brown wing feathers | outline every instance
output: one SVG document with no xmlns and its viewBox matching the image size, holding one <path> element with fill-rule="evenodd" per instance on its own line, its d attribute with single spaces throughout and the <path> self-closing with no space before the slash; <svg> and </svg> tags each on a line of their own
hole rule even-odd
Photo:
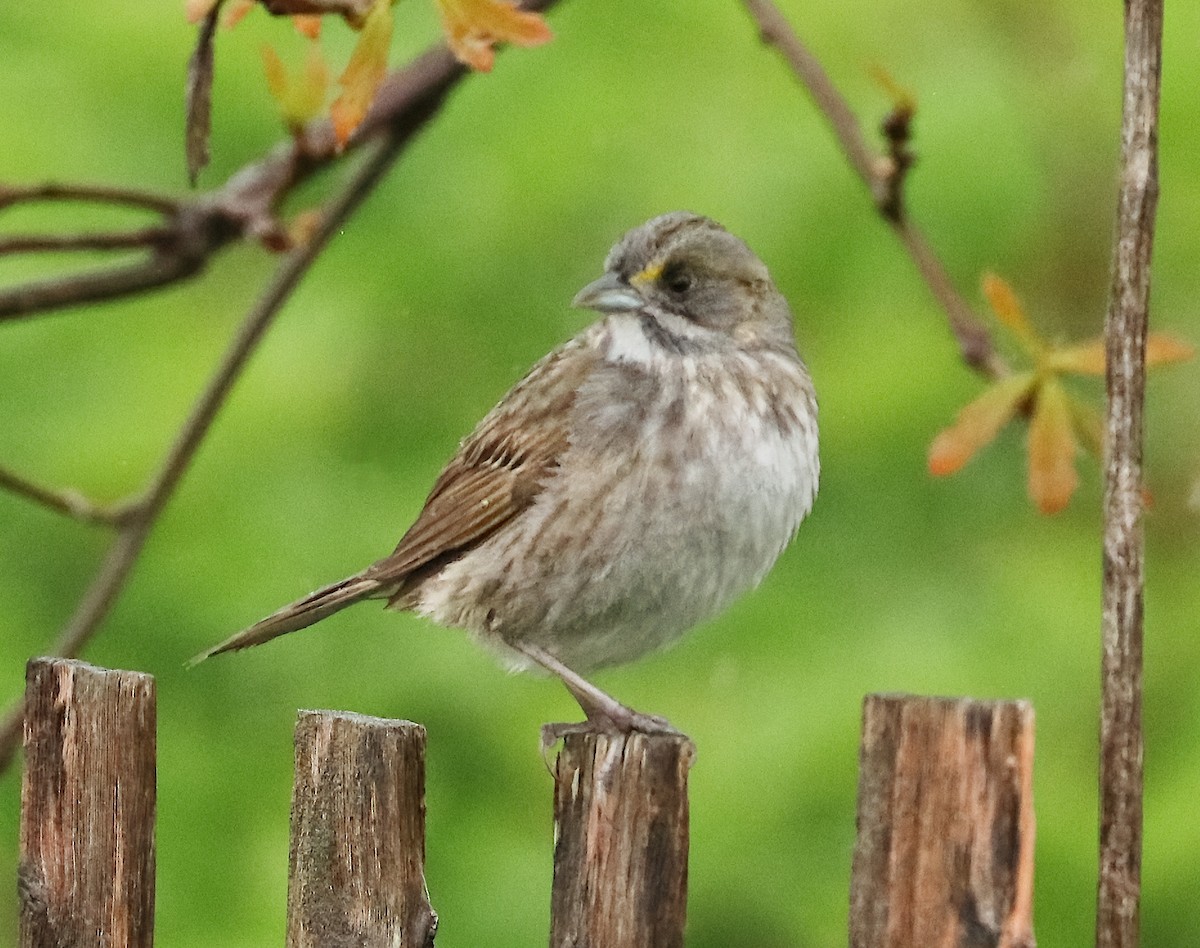
<svg viewBox="0 0 1200 948">
<path fill-rule="evenodd" d="M 547 477 L 551 475 L 568 443 L 568 416 L 581 373 L 578 367 L 568 371 L 559 350 L 540 362 L 478 426 L 437 480 L 417 520 L 404 535 L 393 554 L 370 567 L 364 574 L 392 588 L 423 566 L 464 551 L 480 542 L 531 503 Z M 578 360 L 590 366 L 589 360 Z"/>
<path fill-rule="evenodd" d="M 441 473 L 420 514 L 391 555 L 355 575 L 318 590 L 276 612 L 193 659 L 193 664 L 213 655 L 260 644 L 278 636 L 307 627 L 352 604 L 367 598 L 395 598 L 411 592 L 406 579 L 418 584 L 421 570 L 460 554 L 482 541 L 532 502 L 547 477 L 551 475 L 568 443 L 567 415 L 581 374 L 590 366 L 588 359 L 568 361 L 572 368 L 565 369 L 561 349 L 543 359 L 480 424 Z"/>
</svg>

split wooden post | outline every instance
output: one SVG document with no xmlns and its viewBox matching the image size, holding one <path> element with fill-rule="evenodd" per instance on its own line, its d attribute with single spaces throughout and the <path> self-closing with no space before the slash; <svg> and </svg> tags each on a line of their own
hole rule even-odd
<svg viewBox="0 0 1200 948">
<path fill-rule="evenodd" d="M 864 702 L 858 805 L 858 832 L 851 883 L 850 948 L 927 948 L 932 945 L 993 945 L 999 948 L 1033 948 L 1032 901 L 1034 822 L 1032 802 L 1033 710 L 1027 702 L 932 698 L 900 695 L 869 695 Z"/>
<path fill-rule="evenodd" d="M 287 948 L 327 948 L 344 945 L 365 948 L 432 948 L 437 922 L 425 885 L 425 729 L 417 724 L 334 711 L 300 711 L 295 732 L 295 777 L 292 800 L 287 933 Z"/>
<path fill-rule="evenodd" d="M 154 828 L 156 804 L 156 702 L 154 678 L 141 673 L 100 669 L 79 661 L 38 658 L 28 662 L 26 675 L 23 778 L 18 885 L 21 948 L 58 948 L 65 945 L 87 945 L 99 948 L 149 948 L 153 943 L 155 861 Z"/>
<path fill-rule="evenodd" d="M 687 778 L 696 750 L 689 739 L 681 735 L 601 734 L 568 734 L 556 761 L 554 803 L 555 836 L 550 948 L 683 948 L 686 917 L 687 867 L 689 840 Z"/>
</svg>

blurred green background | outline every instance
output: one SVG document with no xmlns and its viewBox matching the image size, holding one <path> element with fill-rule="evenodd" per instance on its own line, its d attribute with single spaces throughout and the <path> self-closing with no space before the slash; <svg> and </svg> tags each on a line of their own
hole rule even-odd
<svg viewBox="0 0 1200 948">
<path fill-rule="evenodd" d="M 566 0 L 551 16 L 557 39 L 544 49 L 505 52 L 492 75 L 471 77 L 310 274 L 251 364 L 155 533 L 88 660 L 153 673 L 159 682 L 158 934 L 161 945 L 255 947 L 283 940 L 292 727 L 296 708 L 331 707 L 418 720 L 428 727 L 428 879 L 443 948 L 530 946 L 546 939 L 551 863 L 551 783 L 537 752 L 537 725 L 575 712 L 556 682 L 506 675 L 459 634 L 365 605 L 295 638 L 186 671 L 185 658 L 281 604 L 390 550 L 458 440 L 533 361 L 588 320 L 567 305 L 624 228 L 682 206 L 717 217 L 760 252 L 791 301 L 822 402 L 823 485 L 814 515 L 763 587 L 670 652 L 597 679 L 632 706 L 665 715 L 693 736 L 690 947 L 844 945 L 861 697 L 875 691 L 1031 698 L 1038 712 L 1036 929 L 1043 946 L 1090 942 L 1095 888 L 1100 486 L 1095 462 L 1084 459 L 1081 490 L 1065 514 L 1043 519 L 1026 502 L 1020 430 L 1010 431 L 956 478 L 935 482 L 923 468 L 927 442 L 981 386 L 960 363 L 941 314 L 867 201 L 809 101 L 734 0 L 645 3 Z M 920 101 L 909 205 L 971 301 L 984 268 L 1005 274 L 1049 337 L 1079 339 L 1100 332 L 1108 285 L 1120 100 L 1120 5 L 935 0 L 813 5 L 791 0 L 784 7 L 869 127 L 889 106 L 868 71 L 881 64 Z M 224 254 L 201 280 L 152 296 L 0 326 L 0 463 L 42 481 L 115 501 L 142 486 L 276 260 L 245 246 Z M 84 180 L 182 192 L 182 82 L 193 35 L 177 5 L 85 0 L 69 5 L 0 4 L 0 181 Z M 1200 875 L 1197 512 L 1187 503 L 1200 467 L 1195 366 L 1151 378 L 1145 455 L 1156 504 L 1147 521 L 1145 944 L 1195 946 Z M 21 692 L 25 659 L 45 651 L 98 565 L 107 537 L 0 493 L 0 699 Z M 1168 9 L 1154 322 L 1200 340 L 1195 299 L 1200 137 L 1200 6 L 1178 3 Z M 281 134 L 261 75 L 260 42 L 299 55 L 291 28 L 257 11 L 218 41 L 213 164 L 200 183 L 213 187 Z M 13 943 L 19 770 L 0 776 L 0 945 Z M 399 4 L 394 63 L 434 40 L 438 27 L 427 0 Z M 115 222 L 116 215 L 62 208 L 5 213 L 1 232 Z M 5 284 L 58 264 L 0 260 Z M 329 23 L 330 58 L 345 56 L 347 31 Z M 297 209 L 328 189 L 309 187 Z"/>
</svg>

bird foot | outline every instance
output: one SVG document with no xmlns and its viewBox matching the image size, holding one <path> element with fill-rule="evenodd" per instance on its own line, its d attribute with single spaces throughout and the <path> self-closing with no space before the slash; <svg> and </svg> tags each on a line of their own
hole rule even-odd
<svg viewBox="0 0 1200 948">
<path fill-rule="evenodd" d="M 586 721 L 575 723 L 555 723 L 543 725 L 541 729 L 541 744 L 544 756 L 562 739 L 571 734 L 628 734 L 636 732 L 645 734 L 685 736 L 664 718 L 638 712 L 624 705 L 583 678 L 541 647 L 527 643 L 509 643 L 512 647 L 561 679 L 586 715 Z"/>
<path fill-rule="evenodd" d="M 540 730 L 540 744 L 543 757 L 548 758 L 549 753 L 558 743 L 569 735 L 582 734 L 600 734 L 627 735 L 634 732 L 644 734 L 686 736 L 662 717 L 640 713 L 618 703 L 615 707 L 606 707 L 603 712 L 593 710 L 585 721 L 579 722 L 544 723 Z"/>
</svg>

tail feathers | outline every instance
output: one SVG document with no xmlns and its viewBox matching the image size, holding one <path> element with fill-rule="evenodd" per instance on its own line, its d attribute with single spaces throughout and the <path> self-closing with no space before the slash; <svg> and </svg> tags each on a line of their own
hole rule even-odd
<svg viewBox="0 0 1200 948">
<path fill-rule="evenodd" d="M 263 643 L 281 635 L 305 628 L 355 603 L 379 593 L 382 585 L 378 580 L 365 578 L 360 573 L 320 589 L 285 607 L 196 656 L 187 663 L 189 667 L 217 654 L 238 650 Z"/>
</svg>

